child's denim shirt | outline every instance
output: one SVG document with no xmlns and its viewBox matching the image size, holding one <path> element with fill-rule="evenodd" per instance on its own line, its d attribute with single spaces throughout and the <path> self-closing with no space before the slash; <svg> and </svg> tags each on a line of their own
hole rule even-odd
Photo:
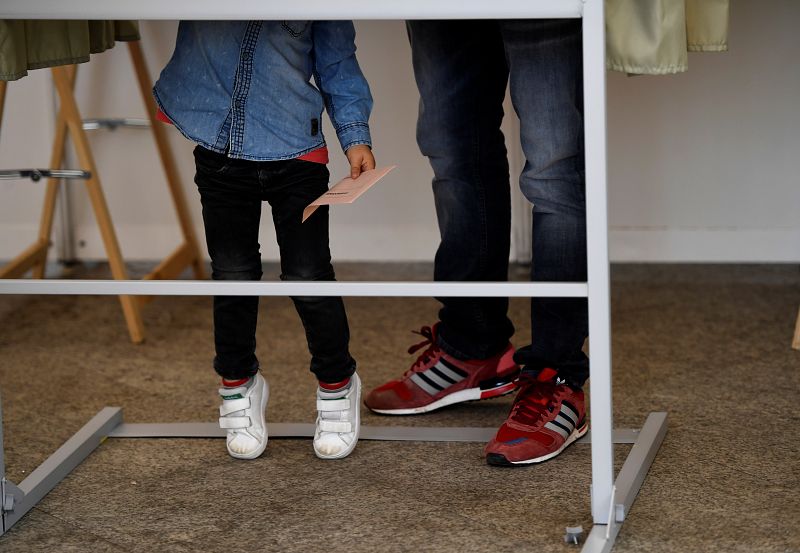
<svg viewBox="0 0 800 553">
<path fill-rule="evenodd" d="M 373 104 L 368 85 L 357 63 L 354 44 L 355 30 L 350 21 L 184 21 L 180 24 L 174 53 L 154 87 L 154 94 L 161 110 L 187 138 L 209 149 L 236 158 L 265 161 L 295 158 L 326 145 L 321 128 L 321 111 L 326 107 L 344 151 L 356 144 L 371 144 L 368 121 Z M 312 75 L 317 87 L 310 83 Z"/>
</svg>

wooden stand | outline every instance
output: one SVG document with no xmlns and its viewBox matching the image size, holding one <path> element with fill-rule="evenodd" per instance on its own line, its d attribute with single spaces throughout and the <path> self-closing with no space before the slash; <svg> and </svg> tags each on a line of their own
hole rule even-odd
<svg viewBox="0 0 800 553">
<path fill-rule="evenodd" d="M 795 350 L 800 350 L 800 309 L 799 309 L 792 343 L 792 348 L 797 349 Z"/>
<path fill-rule="evenodd" d="M 52 68 L 53 79 L 60 101 L 60 105 L 49 168 L 61 168 L 67 135 L 72 139 L 81 169 L 90 172 L 91 176 L 85 183 L 103 241 L 113 279 L 127 280 L 128 276 L 89 143 L 73 92 L 77 70 L 77 65 Z M 145 105 L 183 237 L 183 242 L 144 279 L 174 279 L 188 266 L 192 267 L 194 276 L 199 279 L 205 279 L 205 272 L 173 157 L 164 128 L 156 119 L 156 106 L 151 94 L 149 75 L 139 41 L 128 42 L 129 51 L 139 87 Z M 47 185 L 37 240 L 0 270 L 0 278 L 19 278 L 31 270 L 33 278 L 43 278 L 52 229 L 60 180 L 49 178 Z M 147 297 L 119 296 L 131 340 L 135 343 L 143 342 L 145 335 L 140 309 L 151 298 Z M 0 121 L 2 121 L 6 82 L 0 82 Z"/>
</svg>

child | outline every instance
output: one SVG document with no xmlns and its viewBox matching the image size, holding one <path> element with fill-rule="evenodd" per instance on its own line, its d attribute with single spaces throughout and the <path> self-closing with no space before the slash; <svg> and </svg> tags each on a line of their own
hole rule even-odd
<svg viewBox="0 0 800 553">
<path fill-rule="evenodd" d="M 258 235 L 262 201 L 270 203 L 280 252 L 282 280 L 336 280 L 330 261 L 327 207 L 320 207 L 305 223 L 301 223 L 302 209 L 327 190 L 329 175 L 327 168 L 328 154 L 321 130 L 321 112 L 325 106 L 351 166 L 351 177 L 375 167 L 368 124 L 373 99 L 355 57 L 353 22 L 335 21 L 181 21 L 175 51 L 153 89 L 162 114 L 195 144 L 196 182 L 200 194 L 207 243 L 214 280 L 259 280 L 262 275 Z M 348 349 L 349 330 L 343 302 L 340 297 L 292 297 L 304 327 L 311 358 L 311 370 L 318 379 L 316 432 L 312 443 L 317 456 L 324 459 L 344 458 L 355 448 L 359 432 L 360 381 Z M 261 455 L 267 445 L 266 408 L 269 387 L 260 373 L 255 348 L 258 297 L 214 297 L 215 370 L 222 378 L 219 426 L 227 430 L 227 450 L 232 457 L 252 460 Z"/>
</svg>

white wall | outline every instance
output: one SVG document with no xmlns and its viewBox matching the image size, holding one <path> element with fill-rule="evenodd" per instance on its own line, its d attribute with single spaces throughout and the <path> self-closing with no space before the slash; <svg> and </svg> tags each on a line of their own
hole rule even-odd
<svg viewBox="0 0 800 553">
<path fill-rule="evenodd" d="M 8 87 L 2 125 L 0 129 L 0 168 L 7 169 L 46 167 L 48 163 L 53 132 L 53 114 L 46 72 L 36 71 L 26 78 Z M 44 183 L 0 179 L 0 259 L 7 259 L 34 241 L 38 233 L 38 221 L 44 196 Z"/>
<path fill-rule="evenodd" d="M 729 53 L 690 55 L 690 72 L 670 77 L 627 77 L 618 73 L 608 74 L 611 253 L 615 260 L 654 261 L 800 261 L 800 31 L 800 3 L 795 0 L 732 1 Z"/>
<path fill-rule="evenodd" d="M 611 249 L 613 259 L 631 261 L 800 261 L 800 185 L 797 166 L 800 155 L 800 71 L 795 57 L 800 50 L 800 36 L 794 28 L 800 19 L 800 4 L 791 0 L 771 0 L 759 3 L 733 0 L 730 53 L 692 55 L 688 74 L 666 77 L 629 77 L 609 73 L 609 153 Z M 438 240 L 428 164 L 418 153 L 414 140 L 417 99 L 404 25 L 399 22 L 364 22 L 358 24 L 359 59 L 373 89 L 376 102 L 372 125 L 378 162 L 399 164 L 400 168 L 353 205 L 332 209 L 332 248 L 336 260 L 431 260 Z M 147 131 L 120 130 L 93 133 L 92 144 L 125 257 L 129 259 L 156 259 L 170 252 L 179 238 L 152 140 Z M 47 88 L 48 72 L 38 71 L 10 86 L 0 146 L 0 168 L 46 166 L 52 132 L 52 97 Z M 80 68 L 77 95 L 85 117 L 144 115 L 124 44 Z M 7 259 L 27 245 L 36 232 L 42 183 L 0 181 L 0 259 Z M 70 196 L 77 256 L 83 258 L 103 258 L 103 250 L 82 185 L 72 183 Z M 146 54 L 153 77 L 170 56 L 176 25 L 171 22 L 145 22 L 142 28 Z M 176 132 L 170 134 L 198 232 L 202 228 L 193 176 L 191 145 Z M 262 228 L 262 252 L 267 260 L 277 256 L 267 210 Z M 346 166 L 330 128 L 333 180 L 343 176 Z"/>
</svg>

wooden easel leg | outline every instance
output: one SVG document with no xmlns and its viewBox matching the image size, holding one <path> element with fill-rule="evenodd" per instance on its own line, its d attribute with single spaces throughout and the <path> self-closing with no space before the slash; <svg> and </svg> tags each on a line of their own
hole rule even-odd
<svg viewBox="0 0 800 553">
<path fill-rule="evenodd" d="M 0 125 L 2 122 L 5 103 L 5 99 L 7 87 L 7 81 L 0 81 Z"/>
<path fill-rule="evenodd" d="M 45 196 L 40 223 L 38 242 L 43 251 L 41 256 L 33 266 L 32 278 L 44 278 L 47 254 L 50 242 L 58 192 L 61 181 L 50 177 L 47 181 Z M 56 132 L 52 149 L 49 167 L 53 169 L 58 169 L 62 168 L 67 131 L 67 126 L 61 109 L 56 120 Z M 74 90 L 75 79 L 77 71 L 77 65 L 71 65 L 66 68 L 67 77 L 69 81 L 70 89 Z"/>
<path fill-rule="evenodd" d="M 168 186 L 185 243 L 147 277 L 152 278 L 175 278 L 190 262 L 196 279 L 206 279 L 206 274 L 190 215 L 183 192 L 171 148 L 163 124 L 156 119 L 157 106 L 151 92 L 152 84 L 139 40 L 128 43 L 129 50 L 137 80 L 151 126 L 152 131 L 166 177 Z"/>
<path fill-rule="evenodd" d="M 56 67 L 52 69 L 54 82 L 59 95 L 61 109 L 76 151 L 80 166 L 91 173 L 91 177 L 85 182 L 104 244 L 112 274 L 114 279 L 127 280 L 128 276 L 97 172 L 97 170 L 72 90 L 70 79 L 66 69 L 62 67 Z M 144 341 L 144 329 L 138 302 L 131 296 L 120 296 L 123 311 L 131 339 L 135 344 Z"/>
<path fill-rule="evenodd" d="M 792 347 L 797 350 L 800 350 L 800 308 L 798 311 L 798 315 L 795 328 L 794 335 L 792 343 Z"/>
</svg>

